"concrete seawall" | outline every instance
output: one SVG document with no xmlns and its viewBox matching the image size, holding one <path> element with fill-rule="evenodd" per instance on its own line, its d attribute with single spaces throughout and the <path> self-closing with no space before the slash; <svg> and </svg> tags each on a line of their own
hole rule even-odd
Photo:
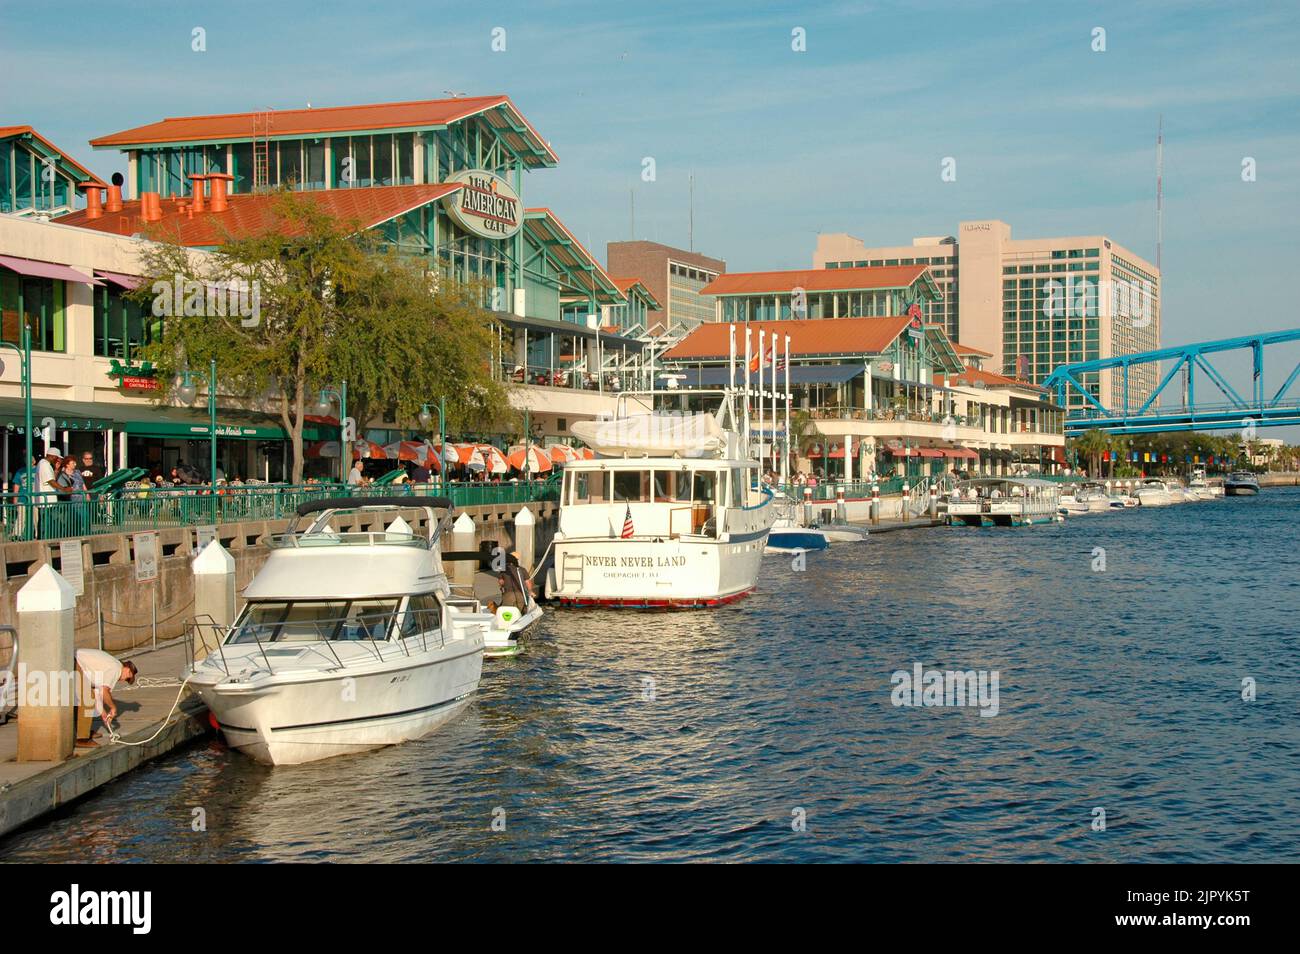
<svg viewBox="0 0 1300 954">
<path fill-rule="evenodd" d="M 94 647 L 99 645 L 98 611 L 104 615 L 104 649 L 118 653 L 153 642 L 155 630 L 159 641 L 180 635 L 187 619 L 193 616 L 193 576 L 190 563 L 197 550 L 197 530 L 192 527 L 159 528 L 157 580 L 137 583 L 132 533 L 118 533 L 84 538 L 81 543 L 85 591 L 77 598 L 75 616 L 77 647 Z M 62 572 L 59 540 L 3 543 L 0 567 L 0 624 L 16 625 L 14 609 L 17 592 L 43 564 Z M 237 590 L 241 593 L 265 561 L 269 550 L 262 544 L 268 536 L 287 531 L 292 521 L 285 519 L 222 524 L 217 527 L 217 537 L 235 559 Z M 463 508 L 476 524 L 476 542 L 497 541 L 504 546 L 514 546 L 514 517 L 525 504 L 502 504 Z M 552 539 L 559 509 L 553 501 L 527 504 L 537 520 L 535 549 L 539 559 Z M 362 513 L 353 514 L 342 529 L 360 531 L 382 531 L 386 522 L 381 515 Z M 403 517 L 419 532 L 425 531 L 423 511 L 403 511 Z M 451 549 L 449 538 L 443 548 Z"/>
</svg>

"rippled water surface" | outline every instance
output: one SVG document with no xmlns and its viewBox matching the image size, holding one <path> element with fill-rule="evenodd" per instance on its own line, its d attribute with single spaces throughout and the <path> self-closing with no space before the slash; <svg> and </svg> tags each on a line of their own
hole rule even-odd
<svg viewBox="0 0 1300 954">
<path fill-rule="evenodd" d="M 1300 557 L 1296 553 L 1300 490 L 1272 488 L 1262 496 L 1073 518 L 1064 526 L 1011 530 L 938 529 L 892 533 L 809 557 L 806 573 L 793 571 L 789 557 L 766 556 L 760 593 L 721 610 L 669 614 L 553 610 L 523 657 L 486 663 L 480 695 L 463 716 L 428 739 L 301 767 L 265 768 L 208 741 L 154 762 L 47 822 L 0 843 L 0 856 L 12 860 L 268 861 L 574 860 L 1211 861 L 1300 860 Z M 999 713 L 982 719 L 975 708 L 904 708 L 891 705 L 891 674 L 920 662 L 928 668 L 999 671 Z M 1242 701 L 1242 678 L 1258 680 L 1257 701 Z M 207 832 L 190 830 L 195 807 L 206 811 Z M 1091 828 L 1097 807 L 1105 809 L 1106 831 Z M 1094 571 L 1098 546 L 1105 550 L 1105 571 Z M 807 830 L 792 830 L 801 808 Z"/>
</svg>

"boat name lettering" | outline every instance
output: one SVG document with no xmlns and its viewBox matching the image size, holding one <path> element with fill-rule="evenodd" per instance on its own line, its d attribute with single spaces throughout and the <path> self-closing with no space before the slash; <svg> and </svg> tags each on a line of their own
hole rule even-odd
<svg viewBox="0 0 1300 954">
<path fill-rule="evenodd" d="M 584 557 L 586 566 L 623 567 L 677 567 L 686 565 L 686 559 L 685 555 L 667 556 L 610 556 L 588 555 Z"/>
</svg>

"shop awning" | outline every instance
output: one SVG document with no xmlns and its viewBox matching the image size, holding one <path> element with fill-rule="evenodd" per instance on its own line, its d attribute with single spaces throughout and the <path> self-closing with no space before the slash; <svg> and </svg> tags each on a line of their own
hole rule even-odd
<svg viewBox="0 0 1300 954">
<path fill-rule="evenodd" d="M 790 384 L 836 384 L 845 383 L 863 374 L 865 369 L 861 364 L 813 365 L 792 365 L 790 370 Z M 672 369 L 666 373 L 683 376 L 678 385 L 685 388 L 705 388 L 722 387 L 729 383 L 728 367 L 712 366 L 713 367 Z M 744 381 L 743 361 L 737 361 L 736 380 L 738 385 Z M 764 388 L 772 388 L 771 367 L 765 367 L 764 372 Z M 779 389 L 785 384 L 785 372 L 777 369 L 775 384 Z M 750 377 L 751 385 L 757 388 L 757 373 L 751 372 Z"/>
<path fill-rule="evenodd" d="M 968 448 L 950 448 L 943 451 L 944 456 L 956 459 L 969 459 L 976 460 L 980 457 L 977 452 Z"/>
<path fill-rule="evenodd" d="M 96 285 L 103 285 L 100 281 L 64 265 L 12 256 L 0 255 L 0 265 L 18 273 L 31 277 L 45 278 Z"/>
<path fill-rule="evenodd" d="M 101 269 L 95 269 L 95 275 L 128 291 L 137 289 L 144 280 L 142 277 L 123 274 Z"/>
<path fill-rule="evenodd" d="M 923 458 L 942 458 L 951 453 L 943 449 L 935 448 L 916 448 L 917 455 Z"/>
<path fill-rule="evenodd" d="M 206 410 L 177 407 L 156 407 L 149 403 L 121 403 L 39 400 L 33 404 L 33 423 L 38 429 L 42 418 L 49 417 L 55 420 L 55 430 L 114 430 L 142 436 L 207 439 L 209 422 Z M 220 439 L 288 440 L 288 436 L 275 417 L 261 412 L 222 410 L 218 412 L 217 435 Z M 22 399 L 0 397 L 0 424 L 11 425 L 21 431 L 24 413 Z M 304 440 L 317 440 L 337 437 L 337 427 L 307 423 L 304 427 Z"/>
</svg>

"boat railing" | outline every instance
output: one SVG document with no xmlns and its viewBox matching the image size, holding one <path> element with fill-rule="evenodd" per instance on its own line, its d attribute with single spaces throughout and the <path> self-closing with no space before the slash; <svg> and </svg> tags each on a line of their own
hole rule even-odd
<svg viewBox="0 0 1300 954">
<path fill-rule="evenodd" d="M 338 546 L 360 546 L 397 545 L 428 549 L 432 542 L 427 538 L 408 532 L 374 531 L 354 531 L 338 532 L 328 530 L 324 531 L 295 531 L 269 535 L 265 541 L 267 547 L 272 549 Z"/>
<path fill-rule="evenodd" d="M 432 630 L 436 633 L 439 648 L 445 646 L 446 640 L 440 609 L 409 609 L 392 613 L 361 613 L 344 617 L 248 623 L 238 624 L 231 628 L 228 638 L 221 640 L 217 647 L 223 670 L 227 676 L 231 675 L 225 647 L 255 642 L 266 672 L 276 674 L 268 649 L 275 653 L 284 648 L 311 650 L 338 669 L 372 661 L 383 662 L 400 654 L 410 657 L 412 637 L 419 636 L 421 651 L 428 652 Z M 335 648 L 335 644 L 364 646 L 369 653 L 345 661 Z M 301 656 L 295 653 L 293 669 L 302 669 Z M 292 638 L 282 638 L 283 631 L 291 628 Z"/>
</svg>

